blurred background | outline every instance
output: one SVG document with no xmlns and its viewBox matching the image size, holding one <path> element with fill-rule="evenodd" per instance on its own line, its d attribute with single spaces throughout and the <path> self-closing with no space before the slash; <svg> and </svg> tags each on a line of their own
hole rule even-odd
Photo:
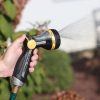
<svg viewBox="0 0 100 100">
<path fill-rule="evenodd" d="M 2 55 L 8 46 L 18 37 L 27 31 L 32 35 L 39 34 L 40 34 L 50 28 L 53 28 L 58 30 L 61 36 L 61 45 L 59 50 L 53 51 L 48 51 L 41 49 L 39 49 L 39 61 L 35 70 L 34 73 L 30 74 L 26 83 L 20 90 L 17 97 L 17 100 L 100 100 L 100 77 L 99 79 L 100 73 L 100 50 L 99 52 L 100 46 L 100 10 L 100 1 L 98 0 L 40 0 L 0 0 L 0 55 Z M 1 77 L 0 82 L 0 100 L 8 100 L 10 93 L 11 88 L 10 83 L 10 78 L 2 79 Z"/>
</svg>

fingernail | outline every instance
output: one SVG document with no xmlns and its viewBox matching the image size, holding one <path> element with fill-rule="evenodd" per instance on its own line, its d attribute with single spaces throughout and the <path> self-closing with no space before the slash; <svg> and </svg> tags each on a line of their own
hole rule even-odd
<svg viewBox="0 0 100 100">
<path fill-rule="evenodd" d="M 36 69 L 33 68 L 29 68 L 29 72 L 32 72 Z"/>
</svg>

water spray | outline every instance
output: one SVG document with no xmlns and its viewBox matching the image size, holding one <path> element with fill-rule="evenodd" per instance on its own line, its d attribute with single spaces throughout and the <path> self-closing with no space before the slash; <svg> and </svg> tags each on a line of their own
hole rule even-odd
<svg viewBox="0 0 100 100">
<path fill-rule="evenodd" d="M 96 9 L 98 10 L 95 10 L 91 13 L 77 21 L 65 27 L 59 31 L 61 38 L 62 43 L 60 47 L 62 49 L 69 53 L 74 52 L 76 52 L 86 50 L 92 50 L 96 48 L 100 47 L 100 9 Z"/>
</svg>

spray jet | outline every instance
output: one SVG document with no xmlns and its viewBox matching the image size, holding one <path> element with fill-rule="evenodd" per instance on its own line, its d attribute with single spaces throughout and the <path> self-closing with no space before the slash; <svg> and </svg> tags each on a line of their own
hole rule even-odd
<svg viewBox="0 0 100 100">
<path fill-rule="evenodd" d="M 80 20 L 75 23 L 71 24 L 68 26 L 67 26 L 61 30 L 59 32 L 61 36 L 62 43 L 60 47 L 60 49 L 62 49 L 68 52 L 75 52 L 84 50 L 93 49 L 100 46 L 100 9 L 93 11 L 93 13 L 88 15 L 87 16 Z"/>
</svg>

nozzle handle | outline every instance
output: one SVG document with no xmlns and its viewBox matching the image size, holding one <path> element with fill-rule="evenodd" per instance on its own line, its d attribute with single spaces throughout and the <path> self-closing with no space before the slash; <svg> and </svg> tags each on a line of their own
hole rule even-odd
<svg viewBox="0 0 100 100">
<path fill-rule="evenodd" d="M 33 50 L 28 49 L 27 44 L 27 40 L 25 40 L 23 44 L 23 46 L 22 53 L 17 62 L 15 66 L 14 73 L 13 71 L 13 76 L 15 80 L 12 80 L 13 82 L 12 81 L 13 85 L 21 86 L 25 81 L 26 81 L 29 70 L 29 65 L 31 58 Z M 21 82 L 22 84 L 20 84 Z M 19 81 L 20 81 L 20 82 L 19 83 Z"/>
</svg>

